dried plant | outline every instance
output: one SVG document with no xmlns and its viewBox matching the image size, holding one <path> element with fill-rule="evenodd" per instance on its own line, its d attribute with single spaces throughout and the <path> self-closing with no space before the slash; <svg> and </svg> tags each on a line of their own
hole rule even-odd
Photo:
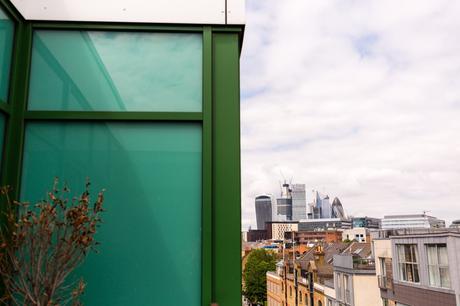
<svg viewBox="0 0 460 306">
<path fill-rule="evenodd" d="M 9 196 L 10 188 L 4 186 L 0 190 L 6 206 L 3 210 L 3 218 L 0 230 L 0 275 L 3 281 L 4 297 L 0 300 L 3 304 L 14 305 L 54 306 L 63 305 L 82 305 L 79 300 L 85 289 L 85 281 L 72 282 L 69 276 L 74 269 L 81 264 L 89 251 L 95 251 L 98 244 L 95 239 L 96 230 L 101 222 L 100 214 L 103 210 L 103 192 L 99 193 L 96 200 L 91 207 L 88 181 L 85 190 L 80 197 L 69 199 L 70 190 L 66 187 L 59 188 L 57 179 L 55 179 L 53 191 L 48 193 L 48 198 L 32 206 L 27 203 L 12 201 Z"/>
</svg>

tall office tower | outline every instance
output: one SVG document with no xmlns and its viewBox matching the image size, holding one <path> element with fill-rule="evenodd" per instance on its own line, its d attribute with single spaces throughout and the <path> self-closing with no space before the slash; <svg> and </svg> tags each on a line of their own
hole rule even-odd
<svg viewBox="0 0 460 306">
<path fill-rule="evenodd" d="M 281 193 L 281 197 L 277 199 L 277 221 L 291 221 L 292 219 L 292 199 L 291 190 L 289 184 L 285 183 L 282 186 Z"/>
<path fill-rule="evenodd" d="M 266 195 L 260 195 L 255 198 L 255 207 L 256 213 L 257 229 L 260 230 L 264 230 L 265 228 L 265 223 L 271 221 L 272 221 L 272 199 L 270 196 Z"/>
<path fill-rule="evenodd" d="M 332 214 L 332 210 L 331 205 L 329 201 L 329 196 L 325 196 L 321 194 L 317 191 L 314 191 L 313 202 L 308 204 L 309 208 L 308 219 L 318 219 L 331 218 Z"/>
<path fill-rule="evenodd" d="M 292 199 L 292 220 L 295 221 L 303 220 L 307 218 L 306 205 L 306 199 L 305 184 L 292 184 L 292 193 L 291 191 Z"/>
<path fill-rule="evenodd" d="M 332 204 L 332 218 L 336 218 L 345 219 L 347 218 L 342 205 L 340 201 L 337 197 L 335 197 Z"/>
</svg>

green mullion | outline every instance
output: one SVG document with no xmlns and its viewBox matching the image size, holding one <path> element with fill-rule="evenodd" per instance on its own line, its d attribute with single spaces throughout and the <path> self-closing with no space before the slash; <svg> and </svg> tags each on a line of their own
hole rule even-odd
<svg viewBox="0 0 460 306">
<path fill-rule="evenodd" d="M 213 275 L 214 301 L 220 306 L 234 306 L 241 305 L 242 300 L 241 295 L 241 205 L 240 151 L 239 64 L 239 35 L 235 33 L 214 33 L 212 38 L 213 44 L 213 86 L 212 90 L 213 96 L 213 132 L 212 136 L 213 156 L 213 244 Z"/>
<path fill-rule="evenodd" d="M 45 21 L 35 21 L 32 25 L 34 29 L 66 30 L 92 30 L 115 31 L 154 31 L 177 32 L 193 32 L 202 33 L 204 27 L 200 26 L 167 25 L 169 24 L 161 25 L 157 24 L 127 23 L 99 22 L 81 22 L 51 21 L 53 22 Z"/>
<path fill-rule="evenodd" d="M 25 111 L 25 119 L 30 120 L 106 120 L 146 120 L 169 121 L 201 121 L 203 117 L 203 114 L 198 112 L 114 112 L 94 111 L 96 112 L 88 111 Z"/>
<path fill-rule="evenodd" d="M 4 0 L 0 0 L 0 7 L 9 15 L 16 21 L 24 21 L 24 19 L 17 9 L 16 8 L 10 1 Z"/>
<path fill-rule="evenodd" d="M 27 99 L 27 87 L 29 75 L 29 67 L 31 58 L 32 36 L 32 29 L 29 23 L 21 22 L 16 25 L 16 36 L 14 46 L 14 55 L 12 67 L 10 90 L 10 116 L 6 128 L 4 155 L 4 165 L 1 177 L 2 184 L 12 186 L 12 198 L 17 199 L 19 198 L 23 148 L 24 132 L 24 122 L 23 118 Z"/>
<path fill-rule="evenodd" d="M 202 302 L 203 306 L 209 306 L 213 301 L 212 258 L 212 204 L 212 31 L 211 27 L 205 27 L 203 33 L 203 136 L 202 179 L 203 188 L 202 197 L 202 280 Z"/>
<path fill-rule="evenodd" d="M 10 112 L 10 107 L 11 109 L 10 105 L 0 100 L 0 111 L 4 113 L 9 114 Z"/>
</svg>

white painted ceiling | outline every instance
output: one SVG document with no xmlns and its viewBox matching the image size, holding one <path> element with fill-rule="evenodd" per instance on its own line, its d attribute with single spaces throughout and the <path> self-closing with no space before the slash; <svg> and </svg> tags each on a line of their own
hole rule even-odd
<svg viewBox="0 0 460 306">
<path fill-rule="evenodd" d="M 221 24 L 240 25 L 245 23 L 245 0 L 239 0 L 10 0 L 23 16 L 28 20 L 72 21 L 107 22 L 164 23 L 197 24 Z"/>
</svg>

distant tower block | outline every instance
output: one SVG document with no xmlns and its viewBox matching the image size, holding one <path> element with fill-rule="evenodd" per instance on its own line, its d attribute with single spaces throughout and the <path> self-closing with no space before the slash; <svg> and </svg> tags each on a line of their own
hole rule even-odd
<svg viewBox="0 0 460 306">
<path fill-rule="evenodd" d="M 291 190 L 289 184 L 285 183 L 282 185 L 281 196 L 281 197 L 277 199 L 277 221 L 291 221 L 292 219 L 292 199 Z"/>
<path fill-rule="evenodd" d="M 305 184 L 292 184 L 292 190 L 291 194 L 292 198 L 292 220 L 295 221 L 303 220 L 307 218 L 306 195 L 305 188 Z"/>
<path fill-rule="evenodd" d="M 261 230 L 265 229 L 265 226 L 266 222 L 272 221 L 272 199 L 270 196 L 266 195 L 260 195 L 255 198 L 255 208 L 256 212 L 257 230 Z"/>
</svg>

